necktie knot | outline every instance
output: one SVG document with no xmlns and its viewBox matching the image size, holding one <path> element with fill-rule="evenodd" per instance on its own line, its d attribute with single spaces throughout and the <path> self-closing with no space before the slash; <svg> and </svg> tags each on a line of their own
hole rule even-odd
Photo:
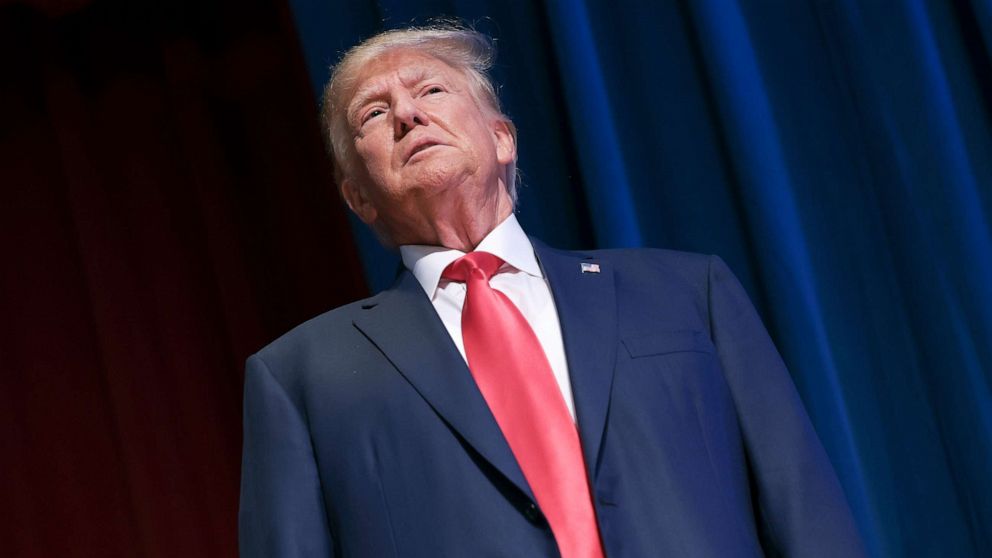
<svg viewBox="0 0 992 558">
<path fill-rule="evenodd" d="M 476 251 L 465 255 L 452 262 L 442 273 L 442 277 L 452 281 L 467 282 L 472 277 L 488 281 L 504 263 L 499 257 L 487 252 Z"/>
</svg>

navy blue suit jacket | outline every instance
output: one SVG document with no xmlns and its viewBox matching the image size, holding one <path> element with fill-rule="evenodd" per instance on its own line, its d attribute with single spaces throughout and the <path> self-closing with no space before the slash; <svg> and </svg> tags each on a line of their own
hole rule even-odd
<svg viewBox="0 0 992 558">
<path fill-rule="evenodd" d="M 660 250 L 561 252 L 535 242 L 537 256 L 548 278 L 559 313 L 584 455 L 607 557 L 747 557 L 767 555 L 838 558 L 864 555 L 845 497 L 783 364 L 740 284 L 719 258 Z M 346 556 L 363 557 L 557 557 L 553 537 L 523 476 L 458 351 L 415 277 L 405 271 L 390 290 L 319 316 L 288 333 L 247 360 L 243 468 L 240 517 L 240 553 L 246 557 Z M 581 262 L 599 263 L 600 273 L 581 273 Z"/>
</svg>

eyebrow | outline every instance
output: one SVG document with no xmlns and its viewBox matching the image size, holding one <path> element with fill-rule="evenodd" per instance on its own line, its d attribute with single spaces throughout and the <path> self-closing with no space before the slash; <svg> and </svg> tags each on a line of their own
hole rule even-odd
<svg viewBox="0 0 992 558">
<path fill-rule="evenodd" d="M 373 99 L 381 95 L 383 88 L 380 84 L 373 84 L 359 89 L 353 96 L 351 101 L 347 107 L 346 116 L 349 122 L 353 121 L 358 111 Z"/>
<path fill-rule="evenodd" d="M 381 80 L 362 87 L 358 89 L 352 97 L 347 109 L 346 115 L 349 121 L 353 120 L 356 112 L 361 108 L 377 97 L 383 94 L 385 88 Z M 430 72 L 425 68 L 416 69 L 400 68 L 400 82 L 407 86 L 425 81 L 432 78 L 436 75 L 441 75 L 437 72 Z"/>
</svg>

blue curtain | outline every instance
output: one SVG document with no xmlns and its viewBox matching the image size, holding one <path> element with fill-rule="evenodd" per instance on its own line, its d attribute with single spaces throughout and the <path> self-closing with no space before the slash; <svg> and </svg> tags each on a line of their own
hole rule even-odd
<svg viewBox="0 0 992 558">
<path fill-rule="evenodd" d="M 460 0 L 448 2 L 292 0 L 292 6 L 316 92 L 340 51 L 374 32 L 440 15 L 460 17 L 495 37 L 501 54 L 495 71 L 507 109 L 519 127 L 523 185 L 518 216 L 528 232 L 564 248 L 654 246 L 720 254 L 744 282 L 784 356 L 843 483 L 874 556 L 992 556 L 992 194 L 992 0 L 807 0 L 555 1 L 523 3 Z M 366 231 L 355 228 L 372 288 L 390 284 L 398 258 L 380 248 Z"/>
</svg>

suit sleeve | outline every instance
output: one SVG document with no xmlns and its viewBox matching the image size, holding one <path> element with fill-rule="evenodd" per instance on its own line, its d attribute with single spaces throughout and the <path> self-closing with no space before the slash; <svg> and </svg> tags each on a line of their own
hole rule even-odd
<svg viewBox="0 0 992 558">
<path fill-rule="evenodd" d="M 239 526 L 239 540 L 240 556 L 244 558 L 263 557 L 271 558 L 322 557 L 333 556 L 333 547 L 321 493 L 321 488 L 308 429 L 300 411 L 261 359 L 256 355 L 248 359 L 246 368 L 244 402 L 244 428 Z"/>
<path fill-rule="evenodd" d="M 790 557 L 866 557 L 865 550 L 841 486 L 809 419 L 787 370 L 744 290 L 722 260 L 713 256 L 709 268 L 709 304 L 711 333 L 737 408 L 752 478 L 753 494 L 763 533 L 763 543 L 768 554 Z"/>
</svg>

